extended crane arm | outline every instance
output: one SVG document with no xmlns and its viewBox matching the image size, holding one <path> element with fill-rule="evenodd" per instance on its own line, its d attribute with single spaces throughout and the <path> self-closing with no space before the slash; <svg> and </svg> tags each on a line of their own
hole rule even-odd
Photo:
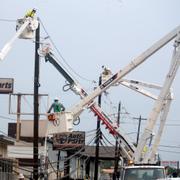
<svg viewBox="0 0 180 180">
<path fill-rule="evenodd" d="M 145 61 L 145 60 L 156 52 L 170 41 L 176 37 L 180 30 L 180 26 L 179 26 L 173 30 L 168 34 L 158 41 L 144 52 L 141 55 L 136 58 L 129 64 L 123 69 L 118 72 L 101 85 L 97 87 L 94 91 L 82 100 L 75 106 L 71 109 L 74 114 L 79 114 L 80 111 L 81 113 L 82 108 L 89 104 L 90 101 L 94 99 L 100 94 L 107 89 L 112 86 L 119 82 L 123 77 L 134 69 Z"/>
<path fill-rule="evenodd" d="M 130 84 L 135 85 L 139 87 L 144 87 L 151 88 L 155 89 L 160 90 L 162 87 L 156 84 L 144 82 L 135 80 L 122 79 L 122 81 L 121 79 L 119 83 L 124 82 L 126 82 Z"/>
<path fill-rule="evenodd" d="M 113 123 L 103 111 L 96 103 L 91 100 L 90 110 L 97 116 L 98 116 L 101 121 L 106 127 L 113 136 L 117 137 L 121 145 L 122 152 L 124 157 L 128 159 L 128 160 L 132 160 L 133 154 L 135 149 L 133 144 L 129 139 L 125 133 L 124 134 L 121 128 L 117 129 L 117 127 L 115 127 Z M 82 98 L 86 97 L 88 95 L 82 87 L 76 82 L 75 81 L 56 60 L 52 53 L 48 50 L 50 49 L 42 49 L 41 54 L 44 54 L 45 59 L 46 63 L 48 60 L 64 77 L 69 83 L 71 87 L 71 91 L 72 90 Z M 74 114 L 71 110 L 68 111 L 67 109 L 67 112 L 71 112 L 73 117 L 71 118 L 76 119 L 77 115 L 78 114 Z M 84 107 L 82 110 L 83 111 Z"/>
<path fill-rule="evenodd" d="M 111 77 L 101 85 L 98 87 L 89 95 L 81 88 L 77 88 L 79 89 L 79 95 L 81 96 L 82 100 L 76 105 L 72 107 L 69 111 L 71 113 L 71 117 L 67 118 L 69 122 L 74 119 L 78 116 L 79 116 L 85 107 L 89 107 L 102 121 L 102 123 L 106 125 L 106 128 L 108 128 L 110 133 L 119 138 L 120 142 L 122 139 L 125 145 L 124 148 L 124 153 L 129 158 L 127 159 L 132 159 L 132 153 L 134 156 L 134 151 L 132 147 L 127 143 L 127 139 L 123 137 L 122 136 L 110 122 L 110 121 L 100 108 L 100 107 L 96 105 L 93 101 L 96 97 L 110 87 L 114 85 L 120 81 L 123 77 L 134 69 L 142 63 L 149 57 L 170 41 L 177 36 L 178 32 L 180 29 L 180 27 L 178 27 L 175 29 L 163 38 L 161 39 L 147 50 L 129 64 L 123 69 Z M 63 71 L 64 77 L 68 78 L 71 82 L 72 83 L 69 83 L 74 85 L 75 81 L 66 74 L 62 69 L 59 69 L 62 74 Z M 126 148 L 127 146 L 129 150 L 125 150 Z M 58 66 L 56 65 L 57 70 Z M 128 152 L 130 149 L 130 153 Z M 46 53 L 49 54 L 50 56 L 50 53 Z M 48 59 L 47 57 L 46 60 Z"/>
<path fill-rule="evenodd" d="M 75 82 L 69 75 L 59 64 L 59 62 L 58 64 L 56 60 L 55 62 L 55 57 L 52 56 L 54 55 L 50 52 L 49 52 L 45 54 L 45 60 L 46 62 L 50 62 L 64 77 L 70 84 L 72 86 L 74 86 L 76 83 Z"/>
<path fill-rule="evenodd" d="M 167 113 L 169 110 L 170 103 L 168 103 L 166 101 L 169 97 L 169 95 L 170 89 L 175 77 L 179 67 L 180 61 L 180 35 L 178 32 L 178 35 L 176 39 L 175 39 L 173 56 L 172 59 L 168 74 L 167 75 L 163 85 L 160 93 L 157 100 L 156 100 L 152 110 L 149 115 L 149 118 L 148 118 L 146 127 L 142 135 L 139 143 L 135 152 L 135 154 L 134 156 L 137 163 L 141 162 L 144 163 L 148 163 L 149 158 L 143 158 L 142 155 L 143 149 L 146 145 L 148 139 L 149 139 L 153 132 L 152 132 L 156 123 L 158 119 L 158 117 L 165 103 L 167 103 L 167 106 L 165 109 L 163 120 L 164 122 L 166 119 Z M 153 153 L 157 148 L 156 144 L 154 144 Z M 160 140 L 160 137 L 157 138 L 159 139 L 154 142 L 158 144 Z M 162 133 L 160 129 L 158 136 L 159 134 L 159 137 Z M 159 128 L 163 129 L 164 125 L 164 124 Z"/>
<path fill-rule="evenodd" d="M 169 95 L 163 107 L 160 119 L 160 123 L 157 134 L 156 135 L 153 143 L 151 147 L 147 156 L 144 158 L 147 158 L 143 160 L 146 162 L 151 162 L 149 163 L 154 164 L 154 162 L 157 162 L 157 158 L 156 156 L 158 147 L 160 143 L 161 138 L 162 136 L 166 121 L 167 117 L 170 107 L 172 100 L 172 93 L 169 93 Z"/>
<path fill-rule="evenodd" d="M 128 81 L 124 81 L 124 79 L 119 83 L 122 85 L 129 88 L 130 89 L 135 91 L 152 99 L 156 100 L 157 98 L 157 96 L 148 91 L 137 85 L 135 85 L 131 83 Z"/>
</svg>

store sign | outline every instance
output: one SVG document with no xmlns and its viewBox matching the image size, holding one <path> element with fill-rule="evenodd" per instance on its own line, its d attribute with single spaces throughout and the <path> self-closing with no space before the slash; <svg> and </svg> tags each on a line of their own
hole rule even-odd
<svg viewBox="0 0 180 180">
<path fill-rule="evenodd" d="M 14 79 L 10 78 L 0 78 L 0 94 L 6 94 L 13 93 Z"/>
<path fill-rule="evenodd" d="M 81 131 L 75 131 L 73 132 L 67 132 L 55 134 L 53 136 L 53 149 L 70 148 L 78 148 L 78 149 L 83 147 L 84 145 L 85 147 L 85 132 Z"/>
</svg>

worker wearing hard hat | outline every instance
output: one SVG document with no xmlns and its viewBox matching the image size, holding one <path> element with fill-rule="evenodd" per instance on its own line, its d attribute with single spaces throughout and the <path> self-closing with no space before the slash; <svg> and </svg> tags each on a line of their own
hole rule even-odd
<svg viewBox="0 0 180 180">
<path fill-rule="evenodd" d="M 56 112 L 61 112 L 65 110 L 65 106 L 64 108 L 63 104 L 60 103 L 58 98 L 56 98 L 58 97 L 54 98 L 54 101 L 48 111 L 49 114 L 53 108 L 53 110 L 56 114 Z"/>
<path fill-rule="evenodd" d="M 29 17 L 33 18 L 35 16 L 36 10 L 37 9 L 31 9 L 33 10 L 29 10 L 26 14 L 25 16 L 26 18 Z"/>
</svg>

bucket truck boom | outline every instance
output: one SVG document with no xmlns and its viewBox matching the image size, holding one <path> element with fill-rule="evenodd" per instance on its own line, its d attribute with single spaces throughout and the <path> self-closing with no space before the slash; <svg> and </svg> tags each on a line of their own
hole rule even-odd
<svg viewBox="0 0 180 180">
<path fill-rule="evenodd" d="M 96 97 L 110 87 L 122 81 L 122 78 L 142 63 L 149 57 L 152 55 L 162 47 L 164 46 L 178 35 L 180 28 L 179 26 L 172 31 L 164 37 L 161 39 L 135 59 L 123 69 L 111 77 L 101 85 L 98 87 L 89 95 L 83 90 L 79 84 L 75 84 L 74 80 L 61 68 L 61 72 L 64 76 L 70 83 L 71 87 L 75 92 L 79 94 L 82 99 L 78 104 L 74 106 L 67 112 L 63 115 L 62 113 L 60 117 L 60 121 L 64 121 L 67 123 L 65 128 L 62 126 L 63 129 L 56 129 L 52 130 L 53 128 L 54 127 L 50 127 L 48 133 L 52 134 L 58 132 L 67 131 L 71 131 L 72 129 L 72 121 L 78 117 L 84 109 L 86 107 L 90 108 L 95 114 L 95 115 L 99 116 L 102 121 L 102 123 L 106 125 L 106 126 L 109 130 L 109 132 L 115 136 L 119 136 L 122 139 L 124 139 L 125 144 L 127 145 L 126 138 L 121 137 L 121 133 L 118 133 L 117 128 L 113 126 L 111 122 L 104 113 L 93 101 Z M 133 152 L 134 152 L 134 148 L 130 148 L 133 146 L 128 146 L 131 151 L 130 151 L 132 156 L 133 153 L 133 157 L 137 162 L 141 162 L 135 157 L 139 157 L 139 153 L 143 152 L 143 148 L 141 148 L 138 152 L 136 149 L 136 155 Z M 50 61 L 58 70 L 56 62 L 52 62 L 52 52 L 47 52 L 49 53 L 45 53 L 45 57 L 46 61 Z M 157 117 L 163 107 L 163 103 L 162 102 L 159 106 L 159 110 L 155 117 L 156 118 L 155 122 L 157 121 Z M 167 88 L 169 93 L 171 84 L 168 84 L 170 85 L 165 87 Z M 167 90 L 165 92 L 164 85 L 161 91 L 164 91 L 167 96 Z M 146 143 L 148 139 L 145 139 L 144 143 Z M 128 156 L 131 158 L 127 158 L 131 160 L 132 158 L 131 156 Z M 157 99 L 157 97 L 152 97 L 154 98 L 152 99 Z M 156 100 L 156 104 L 159 100 Z M 130 153 L 124 153 L 127 155 Z"/>
<path fill-rule="evenodd" d="M 16 28 L 17 32 L 15 34 L 11 39 L 11 40 L 7 42 L 0 52 L 0 60 L 2 60 L 6 57 L 10 50 L 11 50 L 12 46 L 17 38 L 30 39 L 32 39 L 34 37 L 34 33 L 38 26 L 38 22 L 36 18 L 34 16 L 32 17 L 25 17 L 21 19 L 18 19 L 17 22 Z"/>
<path fill-rule="evenodd" d="M 133 144 L 126 135 L 121 128 L 118 130 L 116 126 L 115 127 L 113 123 L 103 111 L 92 99 L 89 103 L 90 103 L 89 109 L 97 116 L 98 116 L 101 121 L 106 127 L 113 136 L 118 137 L 119 141 L 121 144 L 122 152 L 122 156 L 128 160 L 132 160 L 134 149 L 135 148 Z M 41 51 L 41 55 L 44 52 L 45 61 L 47 61 L 51 63 L 65 78 L 68 82 L 71 89 L 75 94 L 80 96 L 81 100 L 82 99 L 88 95 L 78 82 L 76 82 L 60 65 L 57 61 L 56 59 L 51 52 L 47 49 L 48 50 Z M 68 118 L 70 115 L 73 120 L 78 116 L 72 112 L 74 111 L 69 110 L 68 111 L 60 113 L 60 121 L 61 123 L 59 127 L 54 127 L 50 121 L 48 128 L 49 129 L 48 134 L 50 134 L 65 131 L 70 131 L 72 130 L 72 123 L 66 126 L 64 125 L 63 127 L 63 122 L 68 123 Z M 64 127 L 68 128 L 65 130 Z M 83 111 L 84 107 L 82 110 Z"/>
<path fill-rule="evenodd" d="M 64 77 L 68 82 L 69 84 L 64 85 L 69 87 L 75 94 L 80 96 L 81 100 L 82 99 L 88 95 L 79 83 L 76 82 L 58 62 L 56 59 L 48 46 L 46 46 L 40 51 L 39 51 L 41 55 L 45 57 L 45 61 L 51 63 Z M 92 112 L 99 117 L 99 118 L 109 131 L 112 135 L 117 136 L 121 139 L 122 144 L 128 143 L 134 152 L 134 146 L 125 134 L 121 128 L 117 129 L 117 127 L 113 126 L 113 123 L 97 104 L 95 102 L 91 101 L 92 106 L 89 107 Z M 142 89 L 143 88 L 139 86 L 144 86 L 149 88 L 153 88 L 160 89 L 161 87 L 157 85 L 138 81 L 122 79 L 120 83 L 117 85 L 121 84 L 129 88 L 146 96 L 156 100 L 157 98 L 156 96 L 151 93 L 147 91 Z M 51 126 L 52 124 L 51 122 L 49 126 L 50 131 L 47 133 L 51 133 L 60 132 L 61 130 Z M 61 117 L 66 114 L 74 113 L 69 110 L 69 113 L 67 112 L 63 113 L 65 112 L 60 113 Z M 62 122 L 60 125 L 61 129 L 65 131 L 62 127 L 66 127 L 62 125 Z M 129 156 L 126 152 L 126 157 Z M 132 158 L 127 158 L 132 161 Z M 66 129 L 67 131 L 71 129 Z M 67 124 L 67 121 L 63 121 L 66 122 Z M 129 153 L 131 152 L 130 150 Z"/>
<path fill-rule="evenodd" d="M 135 162 L 140 163 L 138 162 L 147 163 L 152 162 L 154 158 L 152 157 L 155 155 L 157 148 L 159 144 L 160 138 L 161 137 L 165 122 L 163 122 L 164 117 L 166 117 L 169 110 L 170 102 L 172 98 L 171 96 L 172 96 L 170 92 L 171 86 L 173 82 L 179 67 L 180 61 L 180 33 L 178 33 L 174 45 L 174 50 L 170 67 L 162 88 L 157 100 L 155 102 L 152 110 L 147 121 L 147 124 L 141 138 L 134 155 L 135 159 Z M 143 149 L 146 145 L 147 142 L 151 135 L 152 135 L 154 127 L 156 124 L 159 114 L 162 109 L 163 109 L 162 120 L 161 118 L 162 123 L 160 127 L 159 128 L 159 133 L 158 133 L 154 144 L 150 151 L 151 152 L 143 152 L 145 153 L 149 154 L 148 153 L 151 155 L 145 155 L 145 159 L 142 155 Z"/>
</svg>

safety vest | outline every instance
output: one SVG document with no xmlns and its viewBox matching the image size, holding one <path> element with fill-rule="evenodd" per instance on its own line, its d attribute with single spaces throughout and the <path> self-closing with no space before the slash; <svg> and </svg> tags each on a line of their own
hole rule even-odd
<svg viewBox="0 0 180 180">
<path fill-rule="evenodd" d="M 61 112 L 62 111 L 62 107 L 61 103 L 54 103 L 54 112 Z"/>
</svg>

